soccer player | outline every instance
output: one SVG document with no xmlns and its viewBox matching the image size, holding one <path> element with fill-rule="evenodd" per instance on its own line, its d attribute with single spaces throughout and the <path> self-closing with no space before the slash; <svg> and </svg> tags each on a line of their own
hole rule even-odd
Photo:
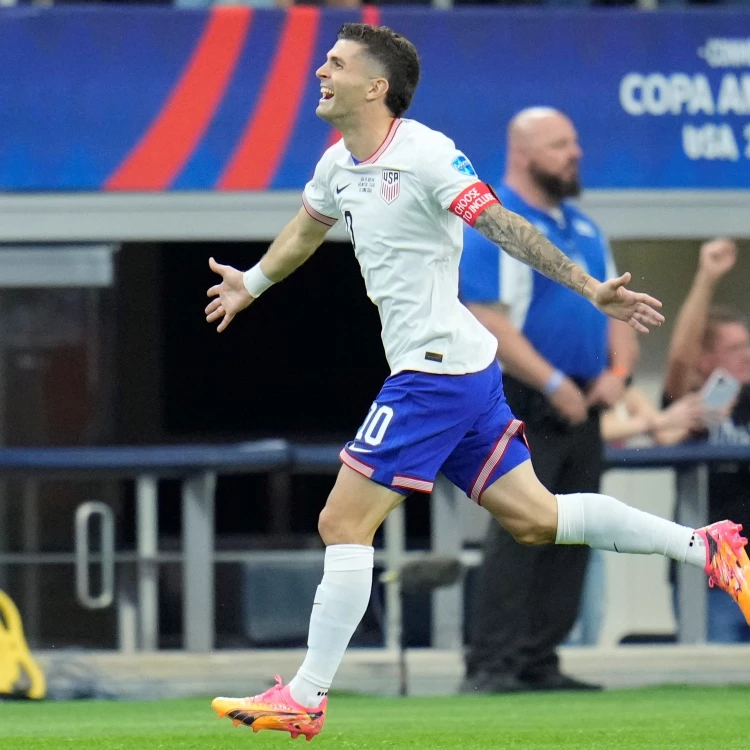
<svg viewBox="0 0 750 750">
<path fill-rule="evenodd" d="M 391 510 L 413 491 L 430 493 L 438 470 L 489 511 L 522 544 L 585 544 L 595 548 L 641 554 L 657 553 L 704 568 L 712 582 L 728 591 L 750 616 L 750 596 L 745 579 L 750 566 L 737 526 L 726 521 L 696 531 L 629 507 L 612 498 L 593 493 L 554 496 L 536 479 L 523 435 L 523 424 L 512 415 L 503 395 L 496 340 L 458 301 L 458 268 L 462 245 L 462 220 L 502 247 L 504 251 L 585 297 L 600 310 L 642 332 L 663 322 L 657 299 L 628 290 L 629 274 L 603 282 L 595 281 L 521 217 L 505 209 L 466 158 L 447 137 L 403 116 L 410 103 L 419 79 L 419 59 L 413 44 L 388 28 L 346 23 L 317 75 L 322 88 L 317 114 L 340 130 L 344 138 L 325 152 L 303 194 L 303 207 L 272 244 L 260 263 L 246 272 L 208 261 L 222 281 L 208 290 L 207 320 L 223 332 L 238 313 L 305 262 L 322 243 L 327 231 L 339 218 L 344 220 L 370 296 L 380 311 L 383 341 L 391 373 L 357 433 L 340 454 L 343 465 L 318 523 L 326 548 L 323 578 L 314 598 L 305 660 L 293 680 L 251 698 L 216 698 L 212 705 L 219 715 L 257 729 L 276 729 L 311 738 L 321 731 L 326 714 L 327 694 L 351 637 L 367 608 L 372 584 L 374 534 Z"/>
</svg>

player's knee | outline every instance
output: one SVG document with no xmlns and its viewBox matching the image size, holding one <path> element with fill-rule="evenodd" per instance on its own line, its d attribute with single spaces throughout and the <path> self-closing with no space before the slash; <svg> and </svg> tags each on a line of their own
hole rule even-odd
<svg viewBox="0 0 750 750">
<path fill-rule="evenodd" d="M 361 534 L 351 520 L 344 517 L 331 508 L 327 506 L 320 513 L 318 521 L 318 531 L 322 540 L 326 546 L 337 544 L 353 544 L 364 543 L 360 541 Z"/>
<path fill-rule="evenodd" d="M 334 514 L 325 506 L 319 515 L 318 522 L 318 531 L 321 538 L 326 545 L 334 543 L 332 540 L 337 533 L 339 524 L 338 524 Z"/>
</svg>

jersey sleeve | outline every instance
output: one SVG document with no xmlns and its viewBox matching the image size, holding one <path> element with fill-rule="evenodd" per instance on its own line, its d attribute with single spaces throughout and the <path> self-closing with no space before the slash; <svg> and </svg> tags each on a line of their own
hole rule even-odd
<svg viewBox="0 0 750 750">
<path fill-rule="evenodd" d="M 302 196 L 302 202 L 305 209 L 312 218 L 328 226 L 333 226 L 339 218 L 339 213 L 332 194 L 328 178 L 328 169 L 324 158 L 317 163 L 313 177 L 305 186 Z"/>
<path fill-rule="evenodd" d="M 425 145 L 420 161 L 420 175 L 426 190 L 432 195 L 442 208 L 450 211 L 472 226 L 480 214 L 489 206 L 501 203 L 490 186 L 481 181 L 469 159 L 446 137 Z"/>
</svg>

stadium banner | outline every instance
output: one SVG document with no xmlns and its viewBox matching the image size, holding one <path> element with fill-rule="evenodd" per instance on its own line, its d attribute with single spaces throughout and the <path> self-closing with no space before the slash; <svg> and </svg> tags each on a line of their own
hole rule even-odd
<svg viewBox="0 0 750 750">
<path fill-rule="evenodd" d="M 450 12 L 373 6 L 347 11 L 296 5 L 288 11 L 229 6 L 200 10 L 179 10 L 161 7 L 38 7 L 0 8 L 0 191 L 71 191 L 258 190 L 302 188 L 318 159 L 339 134 L 314 115 L 320 89 L 315 74 L 343 21 L 356 20 L 387 24 L 415 42 L 422 59 L 423 77 L 409 115 L 450 135 L 486 180 L 496 181 L 502 173 L 506 124 L 516 111 L 535 104 L 561 108 L 576 122 L 584 152 L 583 177 L 586 187 L 605 189 L 750 189 L 750 10 L 732 9 L 638 12 L 630 10 L 468 9 Z"/>
</svg>

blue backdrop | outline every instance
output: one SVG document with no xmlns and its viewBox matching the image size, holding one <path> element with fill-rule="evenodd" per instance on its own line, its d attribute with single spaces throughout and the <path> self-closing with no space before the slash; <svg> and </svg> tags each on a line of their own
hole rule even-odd
<svg viewBox="0 0 750 750">
<path fill-rule="evenodd" d="M 423 59 L 423 79 L 409 115 L 449 134 L 473 161 L 485 179 L 495 180 L 502 171 L 505 125 L 516 111 L 530 105 L 551 105 L 566 111 L 577 125 L 585 153 L 583 175 L 586 186 L 597 188 L 750 188 L 750 11 L 721 9 L 650 13 L 600 9 L 585 11 L 472 9 L 450 12 L 366 7 L 365 11 L 325 11 L 300 5 L 288 12 L 231 7 L 197 12 L 156 7 L 0 8 L 0 190 L 119 190 L 300 188 L 308 178 L 318 157 L 337 135 L 313 115 L 319 88 L 314 74 L 342 21 L 360 19 L 390 25 L 414 41 Z"/>
</svg>

